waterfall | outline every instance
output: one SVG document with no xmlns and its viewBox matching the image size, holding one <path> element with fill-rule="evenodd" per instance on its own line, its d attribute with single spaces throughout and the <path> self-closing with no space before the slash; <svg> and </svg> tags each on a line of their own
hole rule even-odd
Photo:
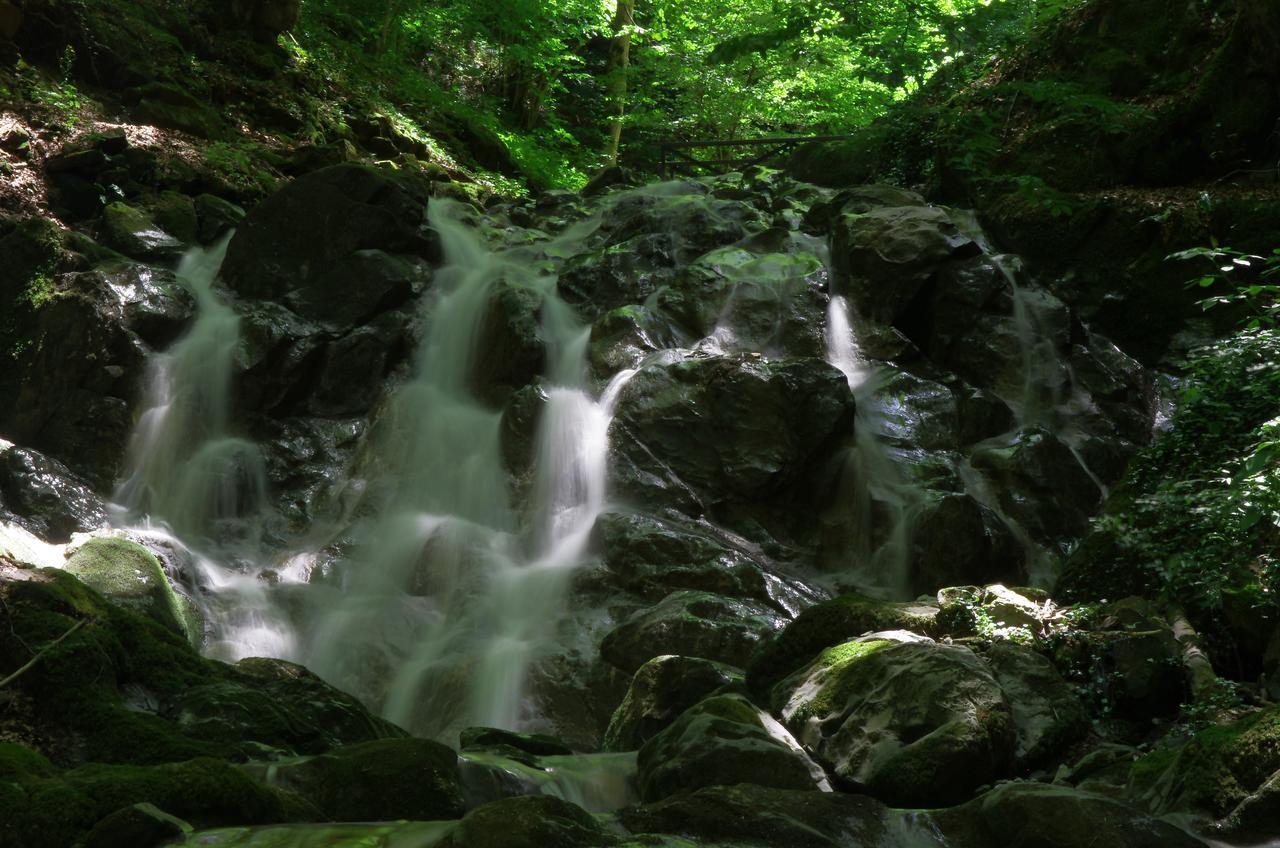
<svg viewBox="0 0 1280 848">
<path fill-rule="evenodd" d="M 599 397 L 593 397 L 587 384 L 586 351 L 589 331 L 555 293 L 554 261 L 533 262 L 527 250 L 490 250 L 477 230 L 462 222 L 459 204 L 436 200 L 429 209 L 429 220 L 441 237 L 445 263 L 425 304 L 426 326 L 413 378 L 395 392 L 374 436 L 368 471 L 395 480 L 380 516 L 357 530 L 357 550 L 338 569 L 335 585 L 316 595 L 304 661 L 337 684 L 380 704 L 388 717 L 421 734 L 447 738 L 466 725 L 520 726 L 527 669 L 552 638 L 571 570 L 581 560 L 591 528 L 605 503 L 607 433 L 614 400 L 631 372 L 619 373 Z M 485 315 L 498 284 L 518 285 L 539 294 L 546 365 L 533 486 L 526 530 L 511 502 L 500 446 L 501 413 L 484 402 L 475 382 L 485 352 L 479 349 Z M 543 247 L 544 257 L 559 252 L 554 244 Z M 562 240 L 581 238 L 581 230 L 571 230 Z"/>
<path fill-rule="evenodd" d="M 890 451 L 886 439 L 889 435 L 878 388 L 878 370 L 865 359 L 858 345 L 851 308 L 843 296 L 833 296 L 829 303 L 827 317 L 827 361 L 844 373 L 856 401 L 854 442 L 846 459 L 842 487 L 854 516 L 853 562 L 855 574 L 866 593 L 891 598 L 906 598 L 911 596 L 911 521 L 922 500 L 922 493 L 908 478 L 903 467 Z M 886 529 L 881 533 L 876 512 L 877 502 L 888 511 Z"/>
<path fill-rule="evenodd" d="M 240 340 L 239 317 L 214 286 L 231 237 L 229 233 L 212 247 L 191 249 L 180 262 L 176 278 L 193 296 L 197 312 L 191 328 L 168 350 L 150 357 L 142 411 L 127 449 L 124 475 L 113 496 L 115 522 L 189 556 L 195 569 L 193 592 L 210 630 L 209 652 L 229 660 L 255 655 L 286 656 L 293 651 L 290 630 L 270 602 L 253 568 L 243 565 L 259 556 L 260 519 L 267 499 L 265 464 L 258 445 L 235 435 L 232 428 L 232 389 Z"/>
</svg>

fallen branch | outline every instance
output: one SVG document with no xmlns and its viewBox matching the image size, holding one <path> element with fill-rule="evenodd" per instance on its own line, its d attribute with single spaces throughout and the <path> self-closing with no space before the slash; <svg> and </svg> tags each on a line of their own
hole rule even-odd
<svg viewBox="0 0 1280 848">
<path fill-rule="evenodd" d="M 28 662 L 11 674 L 0 681 L 0 689 L 5 687 L 35 666 L 46 653 L 76 632 L 87 623 L 89 619 L 80 619 L 64 633 L 38 651 Z"/>
<path fill-rule="evenodd" d="M 1218 679 L 1209 657 L 1199 645 L 1199 636 L 1182 611 L 1175 609 L 1170 617 L 1173 636 L 1182 649 L 1182 658 L 1194 702 L 1199 703 L 1208 699 L 1215 689 Z"/>
</svg>

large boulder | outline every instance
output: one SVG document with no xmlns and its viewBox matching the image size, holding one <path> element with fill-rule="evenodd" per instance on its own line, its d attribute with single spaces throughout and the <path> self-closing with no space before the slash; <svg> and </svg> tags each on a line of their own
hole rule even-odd
<svg viewBox="0 0 1280 848">
<path fill-rule="evenodd" d="M 980 248 L 958 228 L 946 211 L 935 207 L 912 205 L 873 208 L 863 212 L 850 212 L 841 216 L 834 229 L 832 240 L 833 258 L 844 289 L 858 313 L 886 324 L 902 321 L 930 278 L 951 258 L 970 256 L 980 252 Z"/>
<path fill-rule="evenodd" d="M 769 501 L 802 481 L 812 465 L 830 455 L 838 441 L 848 435 L 854 405 L 843 373 L 817 359 L 770 360 L 749 356 L 663 361 L 644 366 L 622 390 L 611 432 L 616 488 L 620 497 L 643 504 L 669 504 L 695 516 L 725 511 L 733 504 Z"/>
<path fill-rule="evenodd" d="M 1032 650 L 1008 641 L 997 641 L 984 653 L 983 658 L 990 667 L 1010 706 L 1015 733 L 1014 759 L 1019 768 L 1032 768 L 1038 766 L 1076 741 L 1089 730 L 1089 716 L 1078 695 L 1046 657 Z"/>
<path fill-rule="evenodd" d="M 559 798 L 548 796 L 521 796 L 490 802 L 470 811 L 439 845 L 443 848 L 545 848 L 553 845 L 559 848 L 609 848 L 619 843 L 620 839 L 579 806 Z"/>
<path fill-rule="evenodd" d="M 1009 704 L 989 668 L 969 648 L 942 644 L 903 632 L 866 636 L 825 650 L 806 667 L 775 686 L 772 704 L 787 727 L 827 765 L 836 776 L 896 806 L 927 806 L 957 803 L 970 797 L 977 788 L 1007 773 L 1017 738 Z"/>
<path fill-rule="evenodd" d="M 742 682 L 742 672 L 734 667 L 702 658 L 669 655 L 652 658 L 637 670 L 623 700 L 613 715 L 603 741 L 603 749 L 611 751 L 637 750 L 650 738 L 668 726 L 690 707 L 718 691 Z"/>
<path fill-rule="evenodd" d="M 446 820 L 462 817 L 464 807 L 457 754 L 447 746 L 431 740 L 395 737 L 336 748 L 320 755 L 281 763 L 267 762 L 251 764 L 250 772 L 271 785 L 290 791 L 314 804 L 328 819 L 336 821 L 425 820 Z"/>
<path fill-rule="evenodd" d="M 869 797 L 778 788 L 773 786 L 744 783 L 726 786 L 710 786 L 645 805 L 621 810 L 618 818 L 633 833 L 668 834 L 681 839 L 697 840 L 697 844 L 748 846 L 764 848 L 845 848 L 849 846 L 884 848 L 901 845 L 890 825 L 891 812 L 881 803 Z"/>
<path fill-rule="evenodd" d="M 1003 848 L 1204 848 L 1205 843 L 1171 823 L 1153 818 L 1117 800 L 1064 787 L 1030 782 L 1012 782 L 1003 784 L 962 806 L 933 814 L 934 825 L 946 836 L 946 844 L 962 848 L 986 848 L 997 845 Z"/>
<path fill-rule="evenodd" d="M 788 620 L 775 610 L 758 603 L 697 591 L 679 591 L 671 594 L 654 606 L 636 613 L 608 634 L 601 645 L 601 655 L 609 664 L 632 674 L 653 657 L 677 653 L 743 666 L 765 637 L 782 628 Z"/>
<path fill-rule="evenodd" d="M 189 598 L 174 591 L 158 559 L 143 546 L 123 538 L 96 537 L 79 547 L 66 563 L 65 570 L 112 601 L 154 620 L 198 646 L 203 638 L 203 622 L 198 609 Z"/>
<path fill-rule="evenodd" d="M 687 710 L 670 726 L 649 740 L 640 750 L 637 763 L 641 799 L 649 802 L 708 786 L 727 786 L 747 782 L 783 789 L 830 790 L 821 770 L 771 716 L 740 695 L 727 694 L 710 697 Z"/>
<path fill-rule="evenodd" d="M 72 533 L 97 529 L 107 523 L 106 503 L 89 486 L 61 463 L 36 451 L 17 447 L 8 447 L 0 440 L 0 518 L 9 515 L 46 541 L 60 543 L 68 542 Z"/>
<path fill-rule="evenodd" d="M 322 319 L 341 306 L 344 293 L 359 302 L 375 304 L 403 287 L 388 262 L 378 258 L 376 273 L 352 278 L 339 269 L 360 270 L 371 254 L 357 255 L 364 251 L 380 251 L 385 254 L 438 258 L 438 248 L 426 225 L 426 188 L 398 174 L 356 164 L 331 166 L 296 179 L 257 205 L 241 222 L 229 246 L 222 272 L 226 284 L 243 296 L 268 299 L 289 297 Z M 399 268 L 410 274 L 411 260 Z"/>
</svg>

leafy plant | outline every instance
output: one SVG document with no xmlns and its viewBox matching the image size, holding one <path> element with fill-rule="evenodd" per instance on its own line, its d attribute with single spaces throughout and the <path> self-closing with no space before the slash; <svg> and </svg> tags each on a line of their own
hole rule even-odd
<svg viewBox="0 0 1280 848">
<path fill-rule="evenodd" d="M 1259 329 L 1265 327 L 1275 327 L 1280 316 L 1280 248 L 1273 249 L 1270 255 L 1266 256 L 1245 253 L 1215 244 L 1207 247 L 1199 247 L 1171 254 L 1168 258 L 1172 260 L 1196 260 L 1209 266 L 1206 272 L 1188 282 L 1188 286 L 1206 289 L 1224 285 L 1233 290 L 1226 294 L 1211 296 L 1200 301 L 1203 309 L 1232 305 L 1243 307 L 1246 313 L 1242 323 L 1246 329 Z"/>
</svg>

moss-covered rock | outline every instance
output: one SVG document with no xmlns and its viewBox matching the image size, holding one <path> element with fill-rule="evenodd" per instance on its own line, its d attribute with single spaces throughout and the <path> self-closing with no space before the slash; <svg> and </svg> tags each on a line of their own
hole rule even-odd
<svg viewBox="0 0 1280 848">
<path fill-rule="evenodd" d="M 610 848 L 618 843 L 619 839 L 582 808 L 565 800 L 549 796 L 522 796 L 491 802 L 469 812 L 442 844 L 440 848 L 544 848 L 555 845 L 559 848 Z"/>
<path fill-rule="evenodd" d="M 783 789 L 808 789 L 829 788 L 821 769 L 812 762 L 791 737 L 773 718 L 739 694 L 711 696 L 685 711 L 675 722 L 649 740 L 640 750 L 637 763 L 641 799 L 654 802 L 678 793 L 711 786 L 751 782 Z"/>
<path fill-rule="evenodd" d="M 955 848 L 987 848 L 992 845 L 1007 848 L 1202 848 L 1203 842 L 1175 825 L 1144 815 L 1141 811 L 1113 799 L 1068 788 L 1031 782 L 1008 782 L 959 807 L 933 814 L 933 824 Z"/>
<path fill-rule="evenodd" d="M 809 665 L 774 687 L 772 704 L 788 728 L 826 764 L 835 776 L 892 804 L 904 806 L 924 806 L 957 803 L 971 796 L 976 788 L 1007 773 L 1017 738 L 1009 705 L 989 668 L 971 650 L 900 632 L 867 636 L 825 650 Z"/>
<path fill-rule="evenodd" d="M 112 603 L 64 570 L 25 571 L 21 581 L 0 583 L 0 677 L 20 668 L 45 646 L 38 662 L 10 685 L 19 707 L 0 715 L 0 732 L 16 733 L 61 766 L 87 762 L 153 764 L 210 756 L 242 761 L 266 749 L 287 754 L 318 753 L 339 744 L 404 735 L 402 730 L 369 714 L 354 698 L 340 693 L 300 667 L 277 660 L 247 660 L 234 667 L 200 657 L 185 638 L 149 618 Z"/>
<path fill-rule="evenodd" d="M 773 609 L 762 604 L 696 591 L 673 592 L 655 606 L 637 613 L 607 635 L 601 645 L 601 655 L 610 664 L 624 671 L 633 673 L 643 664 L 654 657 L 677 652 L 739 666 L 743 666 L 763 639 L 783 626 L 785 619 Z"/>
<path fill-rule="evenodd" d="M 665 728 L 686 710 L 719 690 L 739 684 L 743 679 L 742 672 L 737 668 L 701 658 L 666 655 L 652 658 L 637 670 L 623 700 L 614 713 L 604 737 L 603 748 L 609 751 L 637 750 L 650 738 Z"/>
<path fill-rule="evenodd" d="M 441 743 L 423 739 L 403 738 L 379 740 L 336 748 L 323 754 L 296 761 L 254 763 L 245 768 L 252 774 L 308 800 L 332 821 L 425 820 L 442 820 L 460 818 L 464 811 L 457 753 Z"/>
<path fill-rule="evenodd" d="M 115 812 L 98 822 L 85 838 L 84 848 L 144 848 L 165 844 L 190 834 L 194 829 L 189 823 L 168 814 L 151 804 L 143 802 L 131 805 Z"/>
<path fill-rule="evenodd" d="M 144 260 L 173 259 L 181 253 L 183 245 L 177 238 L 160 228 L 146 211 L 119 201 L 107 205 L 103 212 L 103 240 L 109 246 L 130 257 Z"/>
<path fill-rule="evenodd" d="M 782 631 L 767 642 L 752 656 L 748 669 L 747 681 L 753 691 L 764 693 L 770 690 L 774 684 L 811 660 L 819 651 L 871 632 L 905 630 L 924 635 L 938 635 L 938 607 L 928 603 L 883 601 L 856 594 L 847 594 L 805 609 Z"/>
<path fill-rule="evenodd" d="M 198 647 L 203 637 L 203 623 L 198 610 L 190 600 L 177 594 L 169 582 L 158 559 L 147 549 L 127 539 L 110 537 L 96 537 L 81 545 L 66 563 L 65 570 L 113 602 L 153 619 Z"/>
<path fill-rule="evenodd" d="M 811 792 L 743 783 L 731 786 L 711 786 L 642 806 L 620 810 L 619 820 L 634 833 L 668 834 L 693 840 L 698 844 L 800 848 L 842 848 L 846 846 L 877 846 L 894 844 L 886 831 L 890 814 L 883 804 L 869 797 L 834 793 Z"/>
<path fill-rule="evenodd" d="M 990 667 L 1009 704 L 1016 737 L 1014 755 L 1017 766 L 1024 768 L 1035 767 L 1073 743 L 1089 730 L 1089 718 L 1086 709 L 1074 690 L 1062 677 L 1051 661 L 1037 652 L 1010 642 L 996 642 L 982 656 Z"/>
<path fill-rule="evenodd" d="M 1191 811 L 1217 819 L 1228 815 L 1244 800 L 1259 790 L 1280 771 L 1280 707 L 1273 706 L 1253 713 L 1235 722 L 1202 730 L 1180 748 L 1159 749 L 1134 763 L 1130 773 L 1129 791 L 1154 812 Z"/>
</svg>

